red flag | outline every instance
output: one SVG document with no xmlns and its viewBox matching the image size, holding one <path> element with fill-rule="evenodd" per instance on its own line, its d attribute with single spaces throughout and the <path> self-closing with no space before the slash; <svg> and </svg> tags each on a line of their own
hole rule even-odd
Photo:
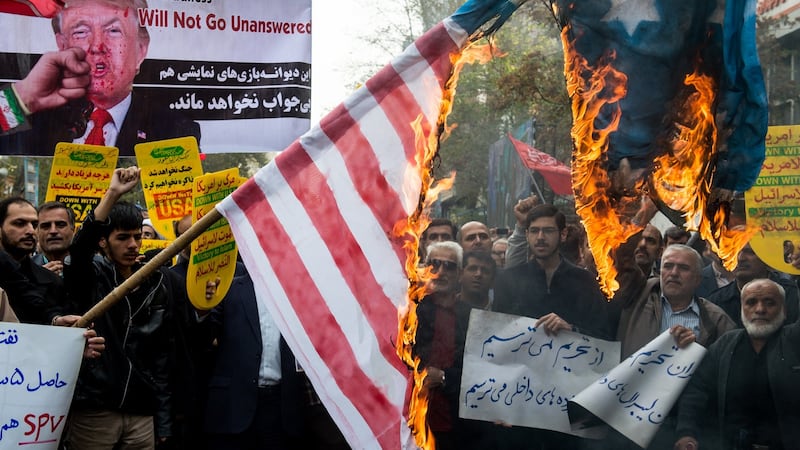
<svg viewBox="0 0 800 450">
<path fill-rule="evenodd" d="M 0 13 L 7 13 L 31 16 L 52 17 L 64 6 L 64 2 L 56 0 L 0 0 Z"/>
<path fill-rule="evenodd" d="M 461 51 L 481 24 L 499 16 L 496 27 L 518 6 L 507 0 L 471 0 L 452 16 L 434 27 L 276 158 L 216 207 L 229 221 L 260 298 L 265 303 L 335 422 L 353 448 L 399 449 L 415 446 L 407 422 L 406 404 L 410 387 L 410 371 L 396 355 L 395 345 L 398 327 L 398 308 L 406 306 L 409 286 L 402 240 L 393 238 L 393 228 L 417 210 L 421 188 L 421 171 L 428 170 L 418 164 L 415 131 L 410 124 L 421 117 L 422 138 L 436 137 L 444 88 L 454 67 L 449 55 Z"/>
<path fill-rule="evenodd" d="M 571 177 L 570 168 L 552 156 L 536 149 L 516 139 L 509 135 L 509 138 L 525 166 L 532 170 L 536 171 L 542 175 L 555 193 L 559 195 L 572 195 L 573 193 L 571 182 Z"/>
</svg>

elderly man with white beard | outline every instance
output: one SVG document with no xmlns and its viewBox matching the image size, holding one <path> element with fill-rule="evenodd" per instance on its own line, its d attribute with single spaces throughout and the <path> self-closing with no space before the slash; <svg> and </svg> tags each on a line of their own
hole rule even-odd
<svg viewBox="0 0 800 450">
<path fill-rule="evenodd" d="M 681 437 L 675 444 L 676 450 L 692 450 L 700 448 L 751 449 L 783 449 L 796 448 L 800 438 L 800 391 L 797 386 L 800 379 L 800 325 L 794 323 L 784 326 L 785 312 L 785 291 L 779 284 L 767 279 L 756 279 L 746 284 L 741 291 L 741 318 L 745 328 L 727 333 L 713 344 L 685 390 L 679 404 L 678 432 Z"/>
</svg>

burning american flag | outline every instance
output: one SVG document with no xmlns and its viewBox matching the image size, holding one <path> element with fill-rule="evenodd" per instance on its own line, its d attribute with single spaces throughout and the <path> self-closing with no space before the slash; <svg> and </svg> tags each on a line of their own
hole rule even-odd
<svg viewBox="0 0 800 450">
<path fill-rule="evenodd" d="M 646 224 L 658 208 L 690 230 L 697 230 L 732 270 L 736 255 L 755 230 L 736 232 L 727 228 L 730 193 L 748 189 L 756 180 L 764 158 L 767 123 L 766 92 L 757 53 L 755 35 L 755 0 L 552 0 L 553 6 L 562 28 L 568 94 L 572 97 L 574 153 L 572 167 L 577 212 L 582 217 L 605 292 L 609 294 L 616 288 L 615 271 L 611 257 L 613 250 Z"/>
<path fill-rule="evenodd" d="M 461 51 L 469 44 L 500 26 L 523 1 L 491 0 L 470 0 L 451 16 L 425 34 L 374 77 L 217 207 L 230 222 L 244 261 L 252 275 L 259 300 L 265 303 L 329 412 L 353 448 L 407 448 L 416 445 L 407 422 L 412 370 L 397 355 L 398 311 L 406 307 L 411 275 L 405 267 L 415 267 L 417 237 L 408 223 L 413 223 L 430 183 L 429 161 L 440 133 L 450 107 L 451 83 Z M 420 445 L 425 445 L 424 430 L 416 430 Z"/>
</svg>

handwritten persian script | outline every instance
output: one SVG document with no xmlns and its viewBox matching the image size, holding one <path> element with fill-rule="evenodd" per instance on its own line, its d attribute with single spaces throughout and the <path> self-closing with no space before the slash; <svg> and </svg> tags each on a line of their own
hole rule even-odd
<svg viewBox="0 0 800 450">
<path fill-rule="evenodd" d="M 618 364 L 620 357 L 620 343 L 602 340 L 572 332 L 561 332 L 556 336 L 549 336 L 535 326 L 536 319 L 478 310 L 472 310 L 465 349 L 459 408 L 459 417 L 489 421 L 501 421 L 511 425 L 547 429 L 585 437 L 601 438 L 601 430 L 593 429 L 572 430 L 567 412 L 568 401 L 590 384 Z"/>
<path fill-rule="evenodd" d="M 673 337 L 665 331 L 577 395 L 570 402 L 579 405 L 605 422 L 643 448 L 647 447 L 705 355 L 707 349 L 696 343 L 682 349 L 677 347 Z M 578 410 L 570 407 L 570 415 L 574 423 L 580 423 Z"/>
</svg>

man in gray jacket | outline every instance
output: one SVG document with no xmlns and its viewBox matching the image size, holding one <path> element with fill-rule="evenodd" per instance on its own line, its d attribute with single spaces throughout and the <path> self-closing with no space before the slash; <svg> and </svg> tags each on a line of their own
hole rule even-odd
<svg viewBox="0 0 800 450">
<path fill-rule="evenodd" d="M 679 342 L 692 333 L 693 339 L 702 345 L 708 346 L 724 333 L 735 328 L 735 324 L 721 308 L 702 298 L 694 296 L 694 292 L 701 280 L 702 258 L 693 248 L 681 244 L 674 244 L 664 249 L 662 257 L 660 277 L 649 278 L 639 295 L 623 308 L 617 331 L 617 339 L 622 342 L 622 358 L 626 358 L 663 332 L 670 329 Z"/>
<path fill-rule="evenodd" d="M 674 244 L 664 249 L 661 259 L 661 268 L 659 276 L 650 278 L 644 285 L 638 296 L 632 296 L 629 304 L 622 309 L 616 338 L 622 342 L 622 359 L 626 358 L 638 350 L 666 330 L 670 330 L 678 345 L 683 347 L 695 341 L 704 346 L 708 346 L 726 332 L 735 328 L 735 324 L 721 308 L 702 298 L 696 297 L 694 293 L 700 282 L 703 263 L 702 257 L 691 247 L 681 244 Z M 648 448 L 654 449 L 671 448 L 676 439 L 676 416 L 674 408 L 672 413 L 667 417 Z M 624 444 L 620 443 L 615 448 L 624 448 Z M 628 448 L 633 448 L 632 444 L 628 444 Z"/>
</svg>

